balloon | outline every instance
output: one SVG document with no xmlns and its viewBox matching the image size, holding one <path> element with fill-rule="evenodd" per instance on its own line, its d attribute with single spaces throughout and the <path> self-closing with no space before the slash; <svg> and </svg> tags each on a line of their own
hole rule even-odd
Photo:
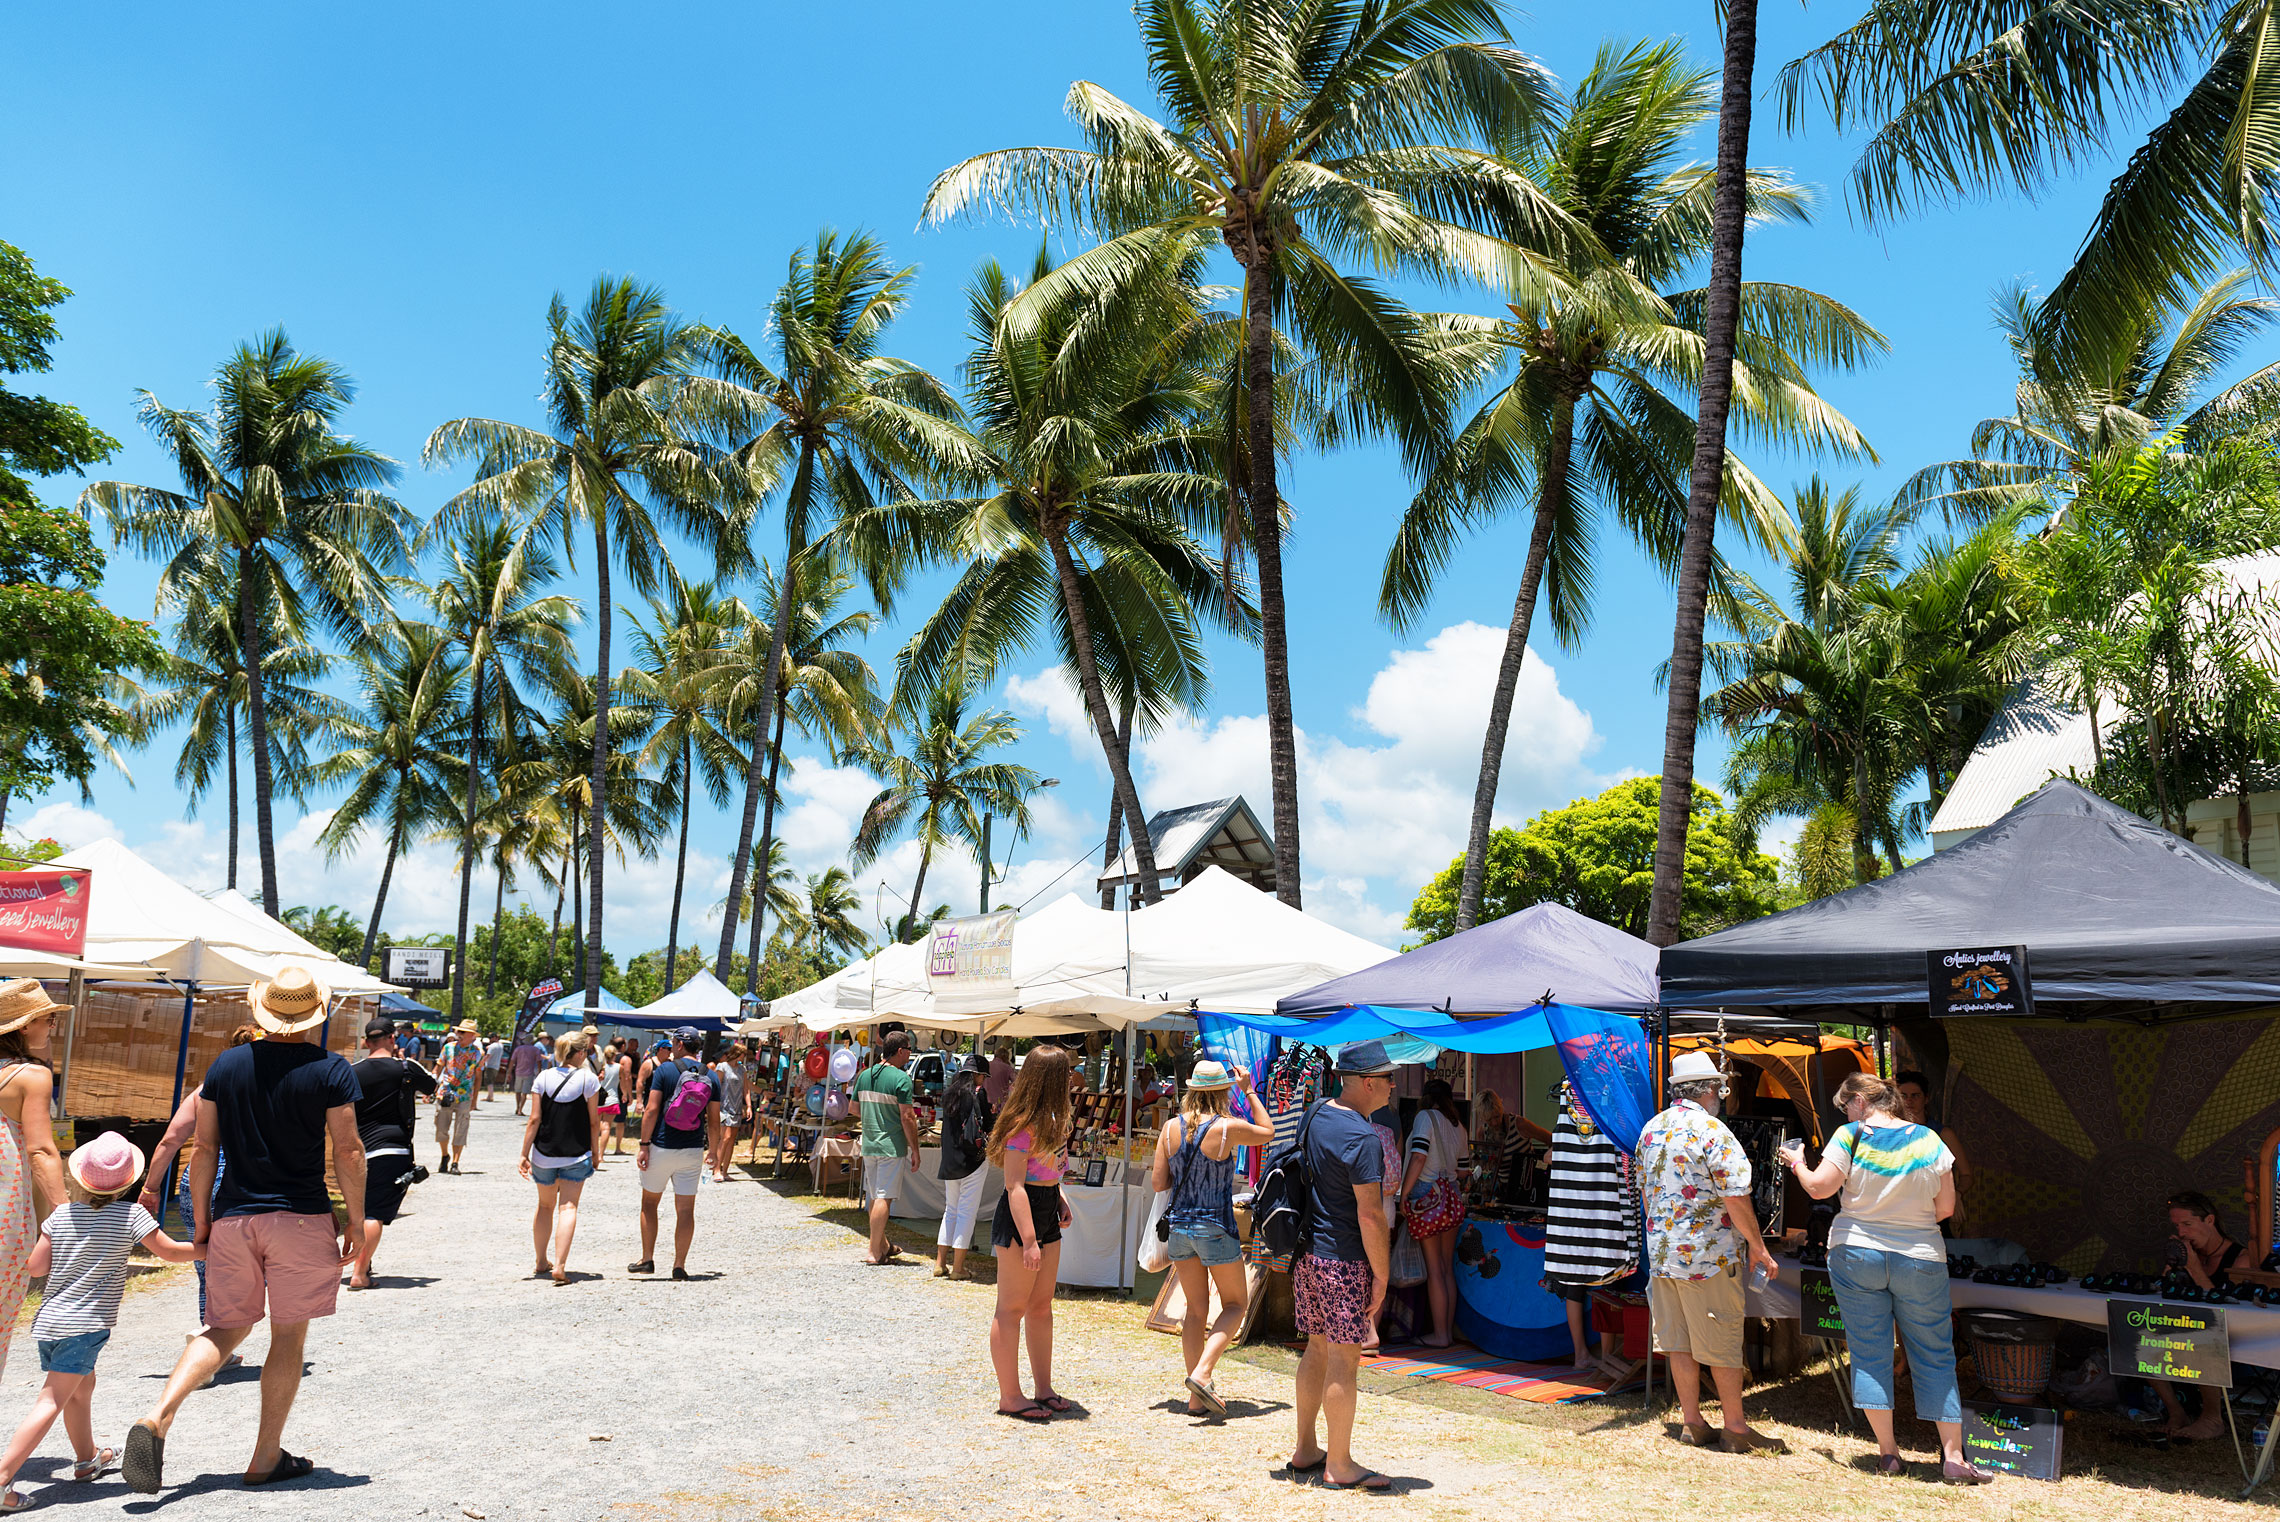
<svg viewBox="0 0 2280 1522">
<path fill-rule="evenodd" d="M 828 1040 L 827 1033 L 823 1031 L 816 1031 L 811 1033 L 812 1037 L 812 1045 L 817 1048 L 824 1048 L 828 1046 Z"/>
<path fill-rule="evenodd" d="M 809 1089 L 805 1097 L 805 1104 L 810 1113 L 822 1116 L 826 1110 L 825 1089 L 821 1083 L 815 1083 Z"/>
<path fill-rule="evenodd" d="M 830 1075 L 835 1082 L 846 1083 L 854 1079 L 858 1070 L 857 1055 L 853 1049 L 843 1047 L 833 1053 L 830 1062 Z"/>
<path fill-rule="evenodd" d="M 824 1114 L 827 1120 L 837 1121 L 845 1117 L 848 1107 L 846 1096 L 834 1088 L 825 1099 Z"/>
<path fill-rule="evenodd" d="M 804 1059 L 803 1068 L 808 1078 L 820 1080 L 825 1076 L 829 1066 L 828 1057 L 822 1050 L 811 1050 Z"/>
</svg>

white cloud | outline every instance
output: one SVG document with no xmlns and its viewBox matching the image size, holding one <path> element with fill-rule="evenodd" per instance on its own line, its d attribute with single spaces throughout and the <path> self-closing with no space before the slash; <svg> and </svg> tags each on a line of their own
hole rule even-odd
<svg viewBox="0 0 2280 1522">
<path fill-rule="evenodd" d="M 1006 681 L 1004 691 L 1007 704 L 1017 713 L 1044 718 L 1051 732 L 1065 741 L 1077 757 L 1088 760 L 1100 777 L 1108 776 L 1106 760 L 1100 753 L 1100 743 L 1081 694 L 1062 667 L 1050 667 L 1033 676 L 1014 675 Z"/>
<path fill-rule="evenodd" d="M 52 838 L 69 849 L 85 845 L 101 839 L 124 839 L 116 824 L 105 815 L 75 803 L 48 803 L 24 815 L 9 819 L 7 835 L 27 843 Z"/>
</svg>

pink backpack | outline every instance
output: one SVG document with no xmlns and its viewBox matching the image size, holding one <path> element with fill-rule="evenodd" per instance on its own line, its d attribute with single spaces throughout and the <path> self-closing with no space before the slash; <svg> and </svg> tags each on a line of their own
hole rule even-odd
<svg viewBox="0 0 2280 1522">
<path fill-rule="evenodd" d="M 707 1111 L 714 1098 L 710 1080 L 701 1072 L 685 1071 L 661 1117 L 664 1126 L 683 1132 L 699 1130 L 704 1126 Z"/>
</svg>

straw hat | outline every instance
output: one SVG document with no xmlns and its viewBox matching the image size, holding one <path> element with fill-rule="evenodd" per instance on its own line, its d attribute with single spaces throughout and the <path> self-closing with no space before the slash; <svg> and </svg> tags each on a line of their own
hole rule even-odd
<svg viewBox="0 0 2280 1522">
<path fill-rule="evenodd" d="M 1714 1059 L 1706 1052 L 1689 1052 L 1677 1056 L 1672 1062 L 1668 1077 L 1672 1083 L 1711 1081 L 1722 1081 L 1724 1076 Z"/>
<path fill-rule="evenodd" d="M 15 979 L 0 984 L 0 1034 L 16 1031 L 43 1015 L 70 1013 L 71 1006 L 56 1004 L 47 994 L 41 983 L 34 979 Z"/>
<path fill-rule="evenodd" d="M 74 1150 L 68 1161 L 69 1172 L 91 1195 L 116 1195 L 131 1185 L 145 1171 L 146 1161 L 144 1153 L 116 1131 L 107 1131 Z"/>
<path fill-rule="evenodd" d="M 452 1034 L 479 1035 L 479 1027 L 472 1019 L 464 1019 L 452 1028 Z"/>
<path fill-rule="evenodd" d="M 302 967 L 287 966 L 271 982 L 255 982 L 247 998 L 254 1021 L 269 1033 L 282 1035 L 300 1033 L 323 1022 L 332 997 L 331 990 Z"/>
</svg>

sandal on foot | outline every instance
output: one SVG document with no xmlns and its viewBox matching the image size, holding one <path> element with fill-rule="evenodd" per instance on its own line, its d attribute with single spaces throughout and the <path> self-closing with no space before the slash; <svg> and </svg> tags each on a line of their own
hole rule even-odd
<svg viewBox="0 0 2280 1522">
<path fill-rule="evenodd" d="M 567 1286 L 571 1281 L 570 1277 L 565 1271 L 555 1270 L 550 1273 L 551 1282 L 557 1287 Z"/>
<path fill-rule="evenodd" d="M 30 1497 L 11 1486 L 0 1492 L 0 1513 L 12 1513 L 29 1509 L 34 1503 Z"/>
<path fill-rule="evenodd" d="M 1706 1448 L 1719 1446 L 1719 1430 L 1706 1423 L 1682 1423 L 1676 1439 L 1683 1444 Z"/>
<path fill-rule="evenodd" d="M 1373 1470 L 1368 1470 L 1354 1480 L 1347 1482 L 1339 1482 L 1324 1476 L 1323 1483 L 1328 1488 L 1379 1494 L 1390 1492 L 1392 1484 L 1390 1477 Z"/>
<path fill-rule="evenodd" d="M 1064 1414 L 1073 1409 L 1073 1402 L 1056 1393 L 1037 1397 L 1036 1403 L 1056 1415 Z"/>
<path fill-rule="evenodd" d="M 245 1475 L 242 1482 L 247 1488 L 294 1480 L 309 1475 L 315 1467 L 312 1461 L 304 1457 L 292 1455 L 281 1450 L 279 1461 L 267 1474 L 259 1476 Z"/>
<path fill-rule="evenodd" d="M 142 1494 L 155 1494 L 162 1488 L 165 1439 L 147 1419 L 134 1423 L 127 1435 L 122 1464 L 122 1475 L 130 1489 Z"/>
<path fill-rule="evenodd" d="M 97 1454 L 91 1459 L 75 1463 L 71 1478 L 78 1482 L 91 1482 L 118 1464 L 118 1452 L 113 1448 L 99 1448 Z"/>
<path fill-rule="evenodd" d="M 1302 1464 L 1294 1461 L 1286 1461 L 1285 1471 L 1294 1475 L 1314 1473 L 1324 1469 L 1327 1462 L 1327 1453 L 1317 1459 Z"/>
<path fill-rule="evenodd" d="M 1186 1388 L 1205 1408 L 1212 1416 L 1225 1417 L 1228 1412 L 1227 1403 L 1215 1391 L 1211 1385 L 1197 1380 L 1191 1375 L 1185 1379 Z"/>
<path fill-rule="evenodd" d="M 649 1259 L 628 1263 L 627 1270 L 628 1274 L 653 1274 L 655 1270 L 654 1260 Z"/>
<path fill-rule="evenodd" d="M 999 1409 L 995 1414 L 999 1417 L 1033 1423 L 1050 1423 L 1053 1414 L 1040 1404 L 1032 1403 L 1023 1407 L 1010 1411 Z"/>
<path fill-rule="evenodd" d="M 1880 1477 L 1906 1477 L 1907 1467 L 1905 1460 L 1897 1454 L 1879 1456 L 1873 1467 L 1873 1473 Z"/>
<path fill-rule="evenodd" d="M 1942 1462 L 1942 1477 L 1944 1483 L 1955 1485 L 1978 1485 L 1990 1483 L 1997 1478 L 1996 1473 L 1971 1462 L 1967 1461 L 1959 1464 Z"/>
</svg>

